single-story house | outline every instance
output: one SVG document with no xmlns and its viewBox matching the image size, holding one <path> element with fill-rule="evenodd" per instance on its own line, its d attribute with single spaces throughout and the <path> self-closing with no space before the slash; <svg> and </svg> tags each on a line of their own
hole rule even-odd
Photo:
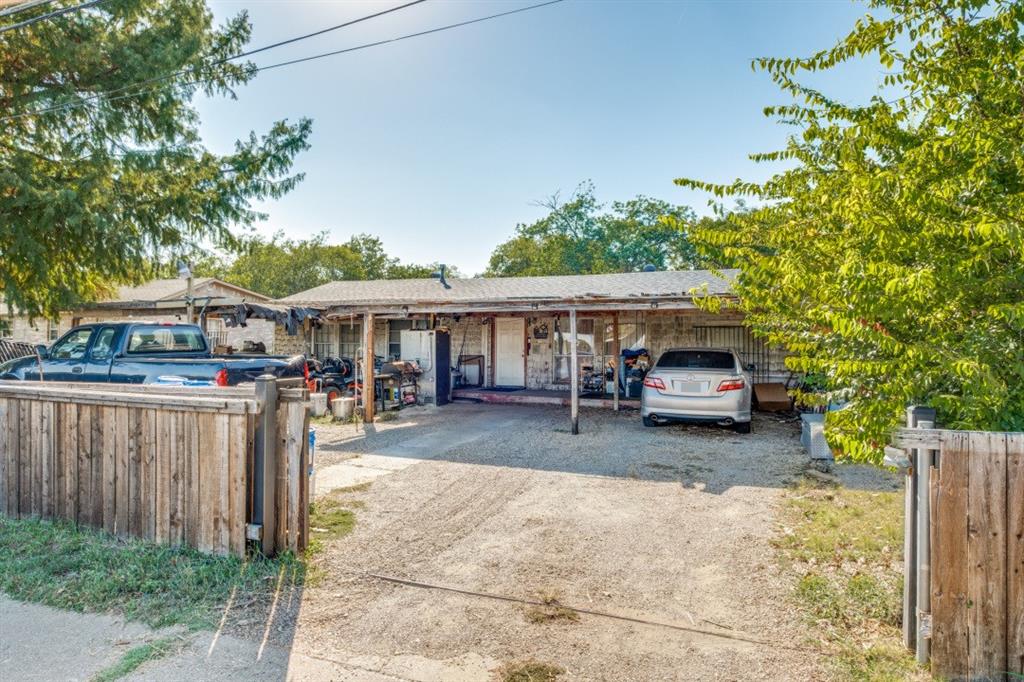
<svg viewBox="0 0 1024 682">
<path fill-rule="evenodd" d="M 58 321 L 36 320 L 31 321 L 24 315 L 9 315 L 7 308 L 0 309 L 0 338 L 10 338 L 23 342 L 48 344 L 73 327 L 81 324 L 105 321 L 122 321 L 134 319 L 157 322 L 179 322 L 187 320 L 187 308 L 189 292 L 187 279 L 156 279 L 137 286 L 123 286 L 109 299 L 84 305 L 74 310 L 62 313 Z M 274 353 L 275 322 L 268 320 L 256 319 L 247 321 L 246 326 L 228 327 L 217 314 L 207 315 L 207 309 L 214 310 L 244 302 L 261 303 L 269 301 L 269 297 L 212 277 L 197 277 L 192 280 L 191 294 L 195 319 L 203 324 L 213 346 L 229 346 L 241 351 L 246 342 L 263 343 L 267 353 Z"/>
<path fill-rule="evenodd" d="M 754 381 L 778 380 L 787 376 L 781 351 L 769 349 L 742 325 L 742 315 L 737 312 L 707 313 L 693 301 L 702 294 L 732 298 L 730 282 L 739 272 L 726 269 L 720 276 L 705 270 L 690 270 L 566 276 L 490 278 L 351 281 L 332 282 L 282 299 L 281 304 L 306 306 L 321 310 L 322 326 L 308 325 L 299 335 L 287 337 L 279 327 L 274 345 L 279 353 L 307 353 L 316 357 L 339 356 L 364 358 L 368 335 L 375 355 L 399 360 L 401 330 L 446 328 L 450 334 L 451 366 L 464 369 L 464 375 L 481 388 L 522 387 L 527 391 L 516 396 L 514 402 L 562 396 L 567 402 L 572 383 L 571 325 L 575 317 L 577 367 L 617 367 L 615 360 L 623 349 L 647 349 L 653 361 L 666 348 L 682 346 L 730 347 L 737 350 L 744 362 L 756 365 Z M 465 386 L 454 394 L 468 396 Z M 618 406 L 617 391 L 611 402 Z"/>
</svg>

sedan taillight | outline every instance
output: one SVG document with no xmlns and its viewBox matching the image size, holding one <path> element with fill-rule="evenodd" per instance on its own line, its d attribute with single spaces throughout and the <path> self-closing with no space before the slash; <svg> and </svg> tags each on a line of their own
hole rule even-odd
<svg viewBox="0 0 1024 682">
<path fill-rule="evenodd" d="M 663 390 L 666 388 L 664 382 L 661 378 L 657 377 L 645 377 L 643 381 L 643 386 L 659 390 Z"/>
<path fill-rule="evenodd" d="M 743 379 L 726 379 L 719 384 L 717 391 L 721 392 L 735 390 L 740 390 L 745 387 L 745 383 Z"/>
</svg>

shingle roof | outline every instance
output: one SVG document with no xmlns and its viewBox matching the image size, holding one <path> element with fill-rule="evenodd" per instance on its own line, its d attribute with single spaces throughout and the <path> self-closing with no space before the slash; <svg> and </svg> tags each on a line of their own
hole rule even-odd
<svg viewBox="0 0 1024 682">
<path fill-rule="evenodd" d="M 478 304 L 515 301 L 537 301 L 588 300 L 648 298 L 688 298 L 691 291 L 707 285 L 708 294 L 731 294 L 729 282 L 737 276 L 739 270 L 723 270 L 720 277 L 707 270 L 691 270 L 560 276 L 450 279 L 451 289 L 446 289 L 435 279 L 336 281 L 286 297 L 281 302 L 317 306 L 338 306 L 372 304 L 474 303 Z"/>
<path fill-rule="evenodd" d="M 181 278 L 176 279 L 156 279 L 137 286 L 123 286 L 119 288 L 117 295 L 111 300 L 121 302 L 172 300 L 184 297 L 187 290 L 187 281 Z M 193 278 L 193 287 L 197 288 L 213 280 L 211 277 Z"/>
<path fill-rule="evenodd" d="M 176 279 L 162 279 L 152 280 L 141 285 L 132 287 L 128 286 L 120 287 L 116 296 L 103 303 L 125 303 L 181 300 L 187 295 L 187 280 L 180 278 Z M 196 292 L 208 284 L 212 283 L 235 290 L 249 300 L 266 301 L 270 299 L 266 296 L 213 277 L 195 277 L 193 281 L 193 288 Z"/>
</svg>

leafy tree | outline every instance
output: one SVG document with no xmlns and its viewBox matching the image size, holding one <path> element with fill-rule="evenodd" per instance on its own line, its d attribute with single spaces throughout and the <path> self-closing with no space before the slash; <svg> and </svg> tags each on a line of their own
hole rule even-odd
<svg viewBox="0 0 1024 682">
<path fill-rule="evenodd" d="M 379 238 L 364 234 L 356 235 L 343 244 L 329 245 L 327 232 L 318 233 L 308 240 L 291 240 L 279 232 L 269 238 L 255 237 L 248 240 L 237 257 L 228 266 L 209 259 L 200 261 L 196 274 L 217 276 L 229 282 L 275 298 L 280 298 L 333 281 L 377 279 L 426 278 L 437 269 L 436 265 L 401 264 L 398 259 L 387 255 Z M 458 276 L 455 268 L 449 268 L 450 277 Z"/>
<path fill-rule="evenodd" d="M 761 161 L 786 160 L 791 166 L 763 183 L 712 184 L 683 178 L 678 184 L 709 190 L 720 196 L 756 197 L 761 207 L 744 214 L 732 214 L 715 230 L 696 229 L 699 245 L 724 255 L 728 264 L 743 268 L 736 290 L 753 330 L 791 350 L 791 368 L 822 375 L 827 391 L 816 400 L 846 400 L 848 408 L 828 414 L 829 439 L 850 458 L 879 461 L 882 446 L 910 403 L 937 407 L 939 422 L 953 428 L 1024 430 L 1024 33 L 1024 2 L 1005 0 L 878 0 L 871 5 L 885 10 L 886 19 L 866 16 L 835 46 L 806 58 L 762 59 L 755 61 L 795 102 L 765 110 L 800 128 L 782 151 L 751 157 Z M 858 58 L 876 58 L 886 70 L 883 86 L 897 94 L 880 93 L 861 106 L 845 104 L 800 83 L 800 74 L 824 71 Z"/>
<path fill-rule="evenodd" d="M 274 298 L 280 298 L 336 280 L 365 279 L 365 272 L 358 253 L 347 245 L 328 245 L 327 240 L 328 235 L 325 231 L 307 240 L 291 240 L 278 233 L 269 239 L 255 237 L 249 240 L 242 253 L 231 264 L 224 273 L 223 278 L 227 281 Z"/>
<path fill-rule="evenodd" d="M 547 216 L 529 225 L 519 224 L 512 238 L 496 247 L 490 259 L 488 274 L 494 276 L 557 275 L 636 271 L 651 263 L 659 269 L 695 266 L 700 260 L 686 235 L 685 228 L 695 217 L 691 209 L 642 196 L 625 202 L 613 202 L 610 212 L 602 213 L 602 206 L 595 200 L 593 185 L 586 183 L 578 188 L 568 201 L 562 202 L 558 194 L 541 203 L 549 212 Z"/>
<path fill-rule="evenodd" d="M 245 84 L 256 74 L 251 63 L 226 61 L 247 43 L 251 29 L 245 12 L 215 29 L 204 0 L 111 0 L 0 34 L 0 227 L 0 291 L 8 304 L 32 316 L 56 316 L 59 311 L 104 294 L 119 282 L 137 282 L 152 274 L 151 264 L 208 245 L 230 248 L 238 246 L 230 226 L 249 226 L 257 217 L 249 200 L 279 197 L 294 187 L 302 175 L 288 175 L 295 154 L 307 148 L 311 122 L 275 122 L 264 135 L 249 134 L 227 155 L 214 154 L 200 143 L 198 111 L 190 104 L 195 92 L 232 96 L 232 88 Z M 53 3 L 17 15 L 21 18 L 54 10 Z"/>
</svg>

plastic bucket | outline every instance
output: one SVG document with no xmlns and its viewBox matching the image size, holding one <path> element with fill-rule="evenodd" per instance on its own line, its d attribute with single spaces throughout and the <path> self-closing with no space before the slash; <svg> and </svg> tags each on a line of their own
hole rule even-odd
<svg viewBox="0 0 1024 682">
<path fill-rule="evenodd" d="M 323 393 L 314 393 L 310 395 L 312 416 L 321 417 L 326 415 L 328 409 L 327 398 L 327 394 Z"/>
</svg>

